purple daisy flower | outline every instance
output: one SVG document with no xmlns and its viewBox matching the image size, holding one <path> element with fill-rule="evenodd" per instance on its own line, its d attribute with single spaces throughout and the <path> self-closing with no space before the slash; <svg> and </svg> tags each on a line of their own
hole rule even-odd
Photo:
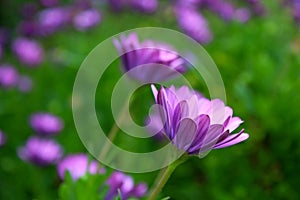
<svg viewBox="0 0 300 200">
<path fill-rule="evenodd" d="M 105 200 L 112 200 L 115 198 L 114 197 L 118 196 L 118 191 L 120 191 L 121 197 L 122 200 L 126 200 L 131 197 L 139 198 L 143 197 L 146 193 L 148 188 L 146 184 L 142 183 L 138 184 L 139 185 L 134 185 L 134 181 L 133 181 L 132 177 L 128 176 L 121 172 L 117 172 L 112 173 L 112 174 L 106 183 L 108 184 L 109 188 L 108 194 L 106 195 Z"/>
<path fill-rule="evenodd" d="M 53 33 L 60 29 L 62 29 L 65 25 L 71 21 L 71 10 L 68 8 L 58 7 L 54 7 L 52 8 L 48 8 L 44 10 L 43 10 L 39 13 L 38 14 L 38 22 L 40 30 L 41 35 L 48 35 Z"/>
<path fill-rule="evenodd" d="M 4 133 L 0 130 L 0 147 L 4 145 L 6 142 L 6 137 Z"/>
<path fill-rule="evenodd" d="M 1 65 L 0 66 L 0 87 L 6 88 L 10 88 L 16 86 L 18 82 L 19 76 L 19 75 L 16 69 L 12 66 L 5 64 Z"/>
<path fill-rule="evenodd" d="M 158 6 L 158 4 L 157 0 L 132 0 L 131 3 L 131 5 L 133 8 L 145 13 L 151 13 L 155 12 Z"/>
<path fill-rule="evenodd" d="M 161 81 L 172 78 L 180 73 L 185 72 L 186 68 L 184 60 L 170 47 L 168 45 L 148 40 L 140 43 L 136 34 L 132 33 L 127 37 L 123 35 L 121 36 L 120 41 L 114 39 L 114 43 L 118 51 L 121 56 L 124 71 L 133 78 L 143 82 L 156 82 Z M 150 65 L 152 66 L 140 66 L 146 64 Z"/>
<path fill-rule="evenodd" d="M 64 125 L 63 124 L 62 120 L 58 117 L 49 113 L 44 113 L 40 112 L 42 113 L 36 113 L 30 116 L 30 124 L 33 129 L 38 133 L 42 135 L 54 135 L 58 133 L 62 130 Z"/>
<path fill-rule="evenodd" d="M 99 173 L 101 174 L 105 173 L 105 169 L 103 168 L 98 169 L 98 162 L 94 160 L 90 161 L 89 160 L 87 155 L 83 154 L 72 154 L 74 155 L 69 155 L 64 158 L 58 163 L 57 167 L 57 171 L 59 176 L 61 180 L 64 180 L 65 175 L 67 171 L 69 172 L 71 176 L 74 181 L 79 179 L 81 177 L 88 173 L 93 174 Z"/>
<path fill-rule="evenodd" d="M 207 1 L 207 7 L 212 10 L 212 11 L 216 13 L 226 21 L 232 20 L 234 15 L 235 8 L 234 7 L 231 3 L 223 1 L 224 0 L 216 0 L 212 1 Z"/>
<path fill-rule="evenodd" d="M 162 87 L 158 92 L 153 85 L 152 90 L 157 104 L 160 105 L 160 122 L 156 124 L 157 128 L 155 129 L 162 131 L 166 136 L 179 150 L 183 150 L 189 154 L 196 154 L 203 155 L 210 150 L 227 147 L 236 144 L 245 140 L 250 136 L 242 130 L 236 134 L 231 134 L 243 121 L 238 117 L 233 117 L 233 110 L 229 107 L 224 105 L 224 104 L 220 99 L 208 100 L 197 93 L 188 89 L 185 85 L 177 90 L 173 87 L 167 88 Z"/>
<path fill-rule="evenodd" d="M 18 154 L 21 159 L 28 162 L 41 166 L 45 166 L 56 163 L 62 156 L 62 149 L 60 145 L 56 142 L 54 140 L 41 138 L 37 137 L 32 137 L 27 140 L 26 145 L 18 149 Z"/>
<path fill-rule="evenodd" d="M 25 21 L 21 21 L 18 26 L 19 31 L 21 35 L 32 37 L 33 36 L 37 36 L 41 33 L 38 32 L 40 32 L 39 27 L 36 21 L 32 20 L 23 20 Z"/>
<path fill-rule="evenodd" d="M 197 10 L 192 7 L 185 7 L 177 6 L 176 11 L 177 20 L 180 27 L 184 32 L 197 41 L 201 43 L 209 43 L 212 39 L 213 37 L 208 24 L 206 20 Z"/>
<path fill-rule="evenodd" d="M 74 17 L 73 22 L 75 28 L 80 31 L 84 31 L 91 28 L 96 26 L 96 25 L 100 23 L 101 19 L 101 16 L 98 10 L 94 9 L 88 9 L 90 10 L 85 10 L 80 12 Z"/>
<path fill-rule="evenodd" d="M 44 52 L 42 48 L 38 42 L 34 40 L 23 38 L 18 38 L 13 42 L 13 46 L 12 47 L 15 54 L 21 62 L 29 66 L 36 66 L 40 64 L 43 60 L 44 54 Z"/>
</svg>

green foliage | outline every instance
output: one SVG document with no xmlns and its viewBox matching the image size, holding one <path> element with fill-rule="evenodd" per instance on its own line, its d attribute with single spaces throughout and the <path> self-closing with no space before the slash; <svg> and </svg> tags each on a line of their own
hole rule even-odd
<svg viewBox="0 0 300 200">
<path fill-rule="evenodd" d="M 227 104 L 234 108 L 234 114 L 245 120 L 243 126 L 250 135 L 249 140 L 237 146 L 213 151 L 204 159 L 192 158 L 177 169 L 162 192 L 161 197 L 170 196 L 162 199 L 184 199 L 188 200 L 201 199 L 223 200 L 240 199 L 271 199 L 299 199 L 300 170 L 300 93 L 300 39 L 299 28 L 295 25 L 287 11 L 277 1 L 267 0 L 268 15 L 262 18 L 254 18 L 245 24 L 224 22 L 211 15 L 207 16 L 215 39 L 205 47 L 219 68 L 226 88 Z M 101 7 L 104 18 L 102 24 L 95 29 L 84 33 L 76 32 L 71 28 L 45 39 L 39 39 L 50 54 L 39 69 L 27 69 L 20 64 L 8 50 L 2 62 L 14 64 L 19 71 L 32 77 L 35 84 L 32 93 L 22 94 L 15 90 L 4 91 L 0 89 L 0 129 L 7 133 L 8 141 L 6 145 L 0 148 L 0 199 L 60 199 L 64 200 L 75 199 L 103 199 L 107 188 L 102 184 L 108 175 L 88 175 L 74 182 L 68 174 L 64 183 L 59 182 L 55 166 L 40 168 L 24 162 L 17 155 L 17 148 L 25 143 L 26 139 L 34 134 L 27 123 L 31 113 L 42 110 L 51 112 L 64 118 L 65 128 L 62 133 L 55 138 L 64 148 L 64 153 L 87 152 L 77 135 L 72 116 L 71 99 L 73 84 L 78 68 L 85 57 L 98 43 L 115 34 L 127 29 L 146 26 L 161 26 L 178 30 L 174 17 L 168 12 L 159 12 L 153 15 L 144 15 L 129 12 L 115 14 Z M 118 60 L 112 64 L 99 84 L 95 99 L 98 119 L 106 132 L 110 130 L 113 120 L 110 108 L 110 99 L 113 86 L 121 75 Z M 152 141 L 134 140 L 122 133 L 116 141 L 120 147 L 139 152 L 143 152 L 162 146 Z M 132 112 L 137 123 L 142 123 L 146 116 L 148 106 L 153 102 L 150 93 L 146 88 L 141 88 L 142 98 L 135 98 Z M 1 21 L 10 27 L 15 27 L 19 16 L 15 14 L 18 4 L 8 1 L 0 9 Z M 132 174 L 136 181 L 145 181 L 151 186 L 158 172 L 142 174 Z M 203 81 L 187 76 L 195 88 L 199 89 L 207 95 L 206 87 Z"/>
<path fill-rule="evenodd" d="M 61 185 L 59 189 L 59 199 L 62 200 L 87 200 L 85 199 L 95 200 L 100 199 L 98 200 L 104 199 L 108 189 L 108 187 L 105 183 L 105 182 L 108 177 L 108 175 L 94 175 L 88 174 L 83 177 L 82 177 L 76 181 L 72 180 L 70 173 L 66 173 L 65 179 L 63 183 Z"/>
</svg>

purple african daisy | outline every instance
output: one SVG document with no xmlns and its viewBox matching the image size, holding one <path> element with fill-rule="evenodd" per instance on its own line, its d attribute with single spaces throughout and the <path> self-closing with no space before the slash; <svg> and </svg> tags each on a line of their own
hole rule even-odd
<svg viewBox="0 0 300 200">
<path fill-rule="evenodd" d="M 112 174 L 107 181 L 109 188 L 108 194 L 106 195 L 105 200 L 113 200 L 117 195 L 118 197 L 118 191 L 120 192 L 121 198 L 122 200 L 126 200 L 131 197 L 139 198 L 143 197 L 146 193 L 148 188 L 146 184 L 142 183 L 135 185 L 133 180 L 131 176 L 125 175 L 124 173 L 116 171 L 112 173 Z"/>
<path fill-rule="evenodd" d="M 184 60 L 169 46 L 165 44 L 156 42 L 149 40 L 139 42 L 138 36 L 134 33 L 132 33 L 127 37 L 122 35 L 119 41 L 114 39 L 114 43 L 118 51 L 121 56 L 124 71 L 128 72 L 129 76 L 140 81 L 151 82 L 156 82 L 166 80 L 178 75 L 178 72 L 181 73 L 185 72 L 186 68 Z M 146 64 L 151 64 L 151 66 L 142 66 Z"/>
<path fill-rule="evenodd" d="M 105 173 L 105 169 L 103 168 L 97 168 L 99 167 L 98 162 L 94 160 L 90 161 L 89 160 L 87 155 L 83 154 L 73 154 L 67 156 L 60 161 L 57 166 L 57 171 L 59 176 L 61 180 L 64 180 L 65 175 L 67 171 L 69 172 L 73 180 L 76 180 L 88 173 L 93 174 L 99 173 L 101 174 Z"/>
<path fill-rule="evenodd" d="M 41 112 L 40 113 L 36 113 L 30 116 L 30 124 L 33 129 L 38 133 L 42 135 L 54 135 L 60 132 L 63 128 L 63 121 L 58 117 L 49 113 L 45 113 Z"/>
<path fill-rule="evenodd" d="M 62 156 L 63 152 L 61 146 L 56 142 L 54 140 L 41 138 L 37 137 L 33 137 L 29 138 L 24 146 L 18 149 L 18 154 L 21 159 L 28 162 L 41 166 L 46 166 L 51 164 L 55 164 Z"/>
<path fill-rule="evenodd" d="M 13 42 L 13 46 L 12 47 L 14 52 L 21 62 L 29 66 L 35 66 L 39 65 L 42 61 L 44 56 L 44 52 L 42 48 L 38 42 L 37 41 L 25 38 L 18 38 Z"/>
<path fill-rule="evenodd" d="M 209 43 L 212 39 L 213 37 L 206 19 L 201 15 L 202 14 L 192 7 L 177 6 L 175 10 L 176 10 L 176 13 L 178 24 L 183 31 L 191 37 L 197 41 L 201 43 Z"/>
<path fill-rule="evenodd" d="M 160 122 L 156 122 L 157 130 L 163 132 L 166 136 L 179 150 L 183 150 L 190 154 L 201 154 L 207 152 L 208 150 L 222 148 L 230 146 L 245 140 L 250 136 L 242 130 L 236 134 L 231 134 L 243 121 L 238 117 L 233 117 L 233 110 L 229 107 L 224 105 L 224 104 L 220 99 L 209 100 L 197 93 L 184 86 L 177 89 L 174 87 L 166 88 L 162 87 L 159 91 L 152 85 L 152 90 L 157 104 L 160 105 Z"/>
<path fill-rule="evenodd" d="M 207 1 L 207 7 L 209 8 L 216 13 L 226 21 L 232 20 L 234 15 L 235 8 L 234 7 L 231 3 L 221 0 L 216 0 L 212 1 Z"/>
<path fill-rule="evenodd" d="M 4 133 L 0 130 L 0 147 L 4 145 L 6 142 L 6 137 Z"/>
<path fill-rule="evenodd" d="M 100 23 L 101 19 L 101 16 L 98 10 L 94 9 L 88 9 L 90 10 L 85 10 L 80 12 L 74 17 L 73 22 L 75 28 L 80 31 L 84 31 L 91 28 L 96 26 L 96 25 Z"/>
<path fill-rule="evenodd" d="M 19 76 L 18 72 L 17 71 L 13 66 L 5 64 L 1 65 L 0 66 L 0 87 L 6 88 L 10 88 L 16 86 L 18 82 Z"/>
<path fill-rule="evenodd" d="M 142 12 L 146 13 L 150 13 L 155 12 L 158 6 L 158 4 L 157 0 L 132 0 L 131 2 L 131 6 L 136 9 Z"/>
<path fill-rule="evenodd" d="M 71 19 L 71 11 L 69 8 L 59 7 L 54 7 L 52 8 L 48 8 L 43 10 L 39 13 L 38 14 L 38 22 L 40 29 L 41 34 L 44 35 L 48 35 L 53 33 L 60 29 L 62 29 Z"/>
</svg>

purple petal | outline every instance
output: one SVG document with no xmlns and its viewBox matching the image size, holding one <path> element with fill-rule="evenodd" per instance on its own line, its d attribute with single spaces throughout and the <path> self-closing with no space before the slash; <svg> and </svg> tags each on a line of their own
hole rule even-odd
<svg viewBox="0 0 300 200">
<path fill-rule="evenodd" d="M 181 120 L 178 130 L 174 138 L 174 143 L 180 150 L 184 150 L 188 149 L 191 145 L 193 140 L 194 140 L 197 130 L 197 126 L 195 122 L 191 119 L 187 118 L 185 118 Z"/>
<path fill-rule="evenodd" d="M 201 142 L 204 138 L 206 135 L 206 134 L 208 131 L 210 123 L 210 119 L 208 115 L 200 115 L 198 121 L 199 119 L 197 133 L 195 138 L 191 146 L 188 151 L 191 153 L 192 152 L 196 151 L 200 148 L 202 144 Z"/>
<path fill-rule="evenodd" d="M 245 133 L 241 133 L 243 134 L 234 134 L 228 137 L 229 139 L 226 139 L 227 142 L 222 142 L 222 144 L 219 144 L 214 147 L 214 149 L 224 148 L 230 146 L 234 145 L 243 141 L 249 138 L 249 134 Z M 230 141 L 230 138 L 236 138 L 231 140 Z M 237 137 L 235 136 L 240 135 Z"/>
</svg>

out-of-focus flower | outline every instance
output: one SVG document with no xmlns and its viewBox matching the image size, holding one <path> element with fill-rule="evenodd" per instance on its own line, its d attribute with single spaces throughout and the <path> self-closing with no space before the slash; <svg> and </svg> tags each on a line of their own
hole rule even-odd
<svg viewBox="0 0 300 200">
<path fill-rule="evenodd" d="M 178 89 L 173 87 L 167 88 L 162 87 L 158 92 L 154 86 L 151 87 L 157 104 L 161 105 L 160 114 L 161 121 L 156 124 L 156 130 L 163 132 L 166 136 L 179 150 L 183 150 L 189 154 L 203 154 L 212 149 L 224 148 L 236 144 L 245 140 L 250 136 L 242 130 L 236 134 L 231 134 L 243 121 L 238 117 L 233 117 L 233 110 L 229 107 L 224 105 L 224 104 L 220 99 L 209 100 L 184 86 Z"/>
<path fill-rule="evenodd" d="M 114 43 L 121 57 L 124 71 L 128 73 L 129 76 L 140 81 L 150 82 L 161 81 L 172 78 L 180 73 L 185 72 L 186 68 L 184 60 L 170 47 L 168 45 L 148 40 L 140 43 L 138 37 L 135 33 L 131 33 L 128 37 L 122 35 L 120 41 L 114 39 Z M 145 64 L 151 64 L 151 66 L 144 67 Z"/>
<path fill-rule="evenodd" d="M 40 34 L 40 29 L 36 21 L 32 20 L 25 20 L 20 22 L 18 28 L 21 35 L 32 37 L 33 36 L 39 36 Z"/>
<path fill-rule="evenodd" d="M 73 22 L 75 28 L 80 31 L 84 31 L 93 27 L 100 23 L 101 19 L 101 16 L 98 10 L 94 9 L 88 9 L 90 10 L 85 10 L 80 12 L 74 17 Z"/>
<path fill-rule="evenodd" d="M 136 9 L 142 12 L 149 13 L 155 12 L 158 6 L 158 4 L 157 0 L 132 0 L 131 2 L 131 6 L 135 9 Z"/>
<path fill-rule="evenodd" d="M 197 41 L 201 43 L 209 43 L 212 39 L 212 34 L 209 28 L 208 24 L 206 20 L 197 10 L 192 7 L 187 7 L 177 6 L 176 9 L 177 20 L 179 25 L 181 29 L 191 37 Z"/>
<path fill-rule="evenodd" d="M 131 0 L 108 0 L 109 3 L 111 8 L 115 11 L 120 11 L 124 9 L 125 8 L 129 7 L 131 4 Z"/>
<path fill-rule="evenodd" d="M 59 0 L 40 0 L 41 4 L 46 7 L 50 7 L 55 6 L 58 4 Z"/>
<path fill-rule="evenodd" d="M 121 198 L 122 200 L 126 200 L 131 197 L 140 198 L 144 196 L 146 194 L 147 190 L 147 185 L 143 183 L 141 183 L 137 185 L 135 185 L 133 180 L 132 177 L 128 176 L 121 172 L 114 172 L 107 181 L 108 187 L 109 185 L 109 190 L 107 195 L 104 200 L 112 200 L 118 195 L 118 191 L 120 192 Z"/>
<path fill-rule="evenodd" d="M 231 3 L 221 0 L 214 0 L 212 1 L 207 1 L 207 7 L 211 9 L 211 10 L 219 15 L 225 20 L 228 21 L 233 19 L 235 9 L 233 5 Z"/>
<path fill-rule="evenodd" d="M 21 76 L 20 75 L 17 85 L 18 89 L 22 92 L 27 92 L 31 91 L 32 87 L 32 79 L 28 76 L 23 76 L 25 75 Z"/>
<path fill-rule="evenodd" d="M 51 164 L 55 164 L 62 156 L 62 149 L 60 145 L 56 142 L 54 140 L 41 138 L 37 137 L 33 137 L 29 138 L 24 146 L 18 149 L 18 154 L 21 159 L 25 161 L 30 162 L 34 164 L 42 166 L 46 166 Z"/>
<path fill-rule="evenodd" d="M 0 147 L 4 145 L 6 142 L 6 137 L 4 133 L 0 130 Z"/>
<path fill-rule="evenodd" d="M 38 133 L 42 135 L 54 135 L 58 133 L 62 130 L 64 125 L 63 124 L 62 120 L 58 117 L 49 113 L 45 113 L 41 112 L 40 113 L 36 113 L 30 116 L 30 124 L 33 129 Z"/>
<path fill-rule="evenodd" d="M 17 71 L 13 66 L 5 64 L 1 65 L 0 66 L 0 87 L 6 88 L 10 88 L 16 86 L 16 85 L 18 81 L 19 75 Z"/>
<path fill-rule="evenodd" d="M 43 49 L 37 41 L 25 38 L 17 38 L 13 43 L 13 44 L 12 48 L 15 54 L 21 62 L 29 66 L 36 66 L 40 64 L 43 61 L 44 53 Z"/>
<path fill-rule="evenodd" d="M 99 169 L 98 162 L 94 160 L 90 161 L 89 160 L 87 155 L 83 154 L 73 154 L 67 156 L 60 161 L 57 166 L 57 171 L 59 176 L 61 180 L 64 180 L 65 175 L 67 171 L 69 172 L 73 180 L 76 180 L 83 176 L 87 174 L 87 173 L 94 174 L 100 173 L 101 174 L 105 173 L 105 169 L 103 168 Z"/>
<path fill-rule="evenodd" d="M 246 8 L 238 8 L 240 9 L 236 9 L 234 14 L 234 18 L 239 21 L 243 23 L 247 22 L 250 19 L 251 15 L 250 11 Z"/>
<path fill-rule="evenodd" d="M 56 7 L 52 8 L 48 8 L 44 10 L 43 10 L 39 13 L 38 14 L 38 22 L 40 30 L 41 35 L 48 35 L 53 33 L 67 25 L 71 20 L 71 11 L 69 8 L 59 7 Z"/>
</svg>

